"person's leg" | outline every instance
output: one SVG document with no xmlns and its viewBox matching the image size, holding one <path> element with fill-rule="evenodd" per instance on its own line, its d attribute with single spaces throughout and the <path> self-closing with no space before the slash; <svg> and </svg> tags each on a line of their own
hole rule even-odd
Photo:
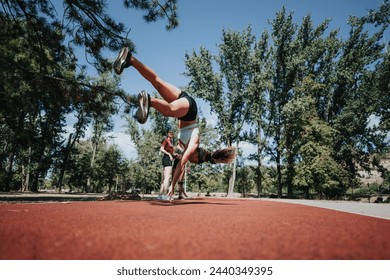
<svg viewBox="0 0 390 280">
<path fill-rule="evenodd" d="M 185 116 L 187 114 L 190 105 L 187 99 L 183 98 L 181 98 L 170 103 L 164 100 L 156 98 L 151 97 L 150 100 L 150 105 L 158 111 L 165 116 L 177 118 Z"/>
<path fill-rule="evenodd" d="M 168 190 L 167 199 L 171 201 L 173 200 L 173 196 L 175 192 L 174 190 L 176 183 L 179 180 L 175 179 L 176 177 L 179 178 L 183 176 L 182 174 L 184 174 L 184 169 L 182 169 L 179 161 L 179 163 L 173 174 L 172 180 Z M 179 191 L 179 195 L 180 197 L 180 193 Z"/>
<path fill-rule="evenodd" d="M 179 99 L 181 92 L 181 90 L 174 86 L 162 80 L 153 69 L 145 65 L 134 57 L 133 57 L 128 48 L 123 48 L 119 54 L 113 66 L 115 71 L 118 75 L 122 73 L 123 69 L 132 66 L 147 80 L 149 81 L 160 94 L 164 100 L 152 98 L 145 92 L 141 92 L 138 96 L 140 107 L 136 114 L 137 119 L 141 124 L 145 123 L 148 117 L 149 110 L 149 106 L 151 106 L 157 110 L 165 116 L 178 118 L 187 114 L 190 105 L 188 100 L 183 98 Z"/>
<path fill-rule="evenodd" d="M 188 197 L 188 196 L 185 191 L 183 186 L 183 182 L 182 179 L 179 179 L 178 184 L 179 188 L 178 186 L 179 192 L 179 197 L 177 198 L 182 199 L 184 199 L 184 197 Z"/>
<path fill-rule="evenodd" d="M 128 47 L 124 47 L 120 52 L 113 65 L 114 70 L 119 76 L 126 67 L 132 66 L 147 80 L 151 83 L 164 99 L 169 103 L 170 103 L 178 99 L 181 92 L 181 90 L 174 86 L 166 82 L 159 78 L 159 77 L 153 69 L 145 65 L 134 57 L 131 53 Z"/>
<path fill-rule="evenodd" d="M 179 178 L 183 178 L 185 165 L 188 161 L 192 154 L 196 153 L 197 149 L 199 146 L 199 136 L 200 135 L 196 134 L 191 137 L 191 138 L 184 152 L 182 157 L 177 165 L 177 166 L 173 175 L 172 181 L 169 188 L 168 197 L 171 201 L 174 193 L 174 188 L 176 184 L 179 180 Z"/>
<path fill-rule="evenodd" d="M 163 195 L 164 191 L 164 178 L 165 168 L 163 165 L 163 171 L 160 185 L 159 198 Z"/>
<path fill-rule="evenodd" d="M 149 81 L 160 94 L 164 100 L 156 98 L 151 97 L 150 100 L 151 104 L 149 105 L 154 108 L 164 115 L 170 117 L 174 117 L 176 118 L 181 117 L 187 114 L 190 105 L 187 99 L 183 98 L 179 99 L 180 94 L 181 90 L 170 84 L 162 80 L 156 73 L 153 69 L 145 65 L 134 57 L 132 55 L 130 59 L 131 64 L 145 79 Z"/>
<path fill-rule="evenodd" d="M 181 90 L 170 84 L 162 80 L 153 69 L 145 65 L 134 57 L 132 55 L 130 58 L 130 62 L 133 67 L 148 81 L 149 81 L 165 100 L 169 103 L 170 103 L 178 99 L 181 92 Z"/>
<path fill-rule="evenodd" d="M 164 166 L 164 171 L 162 187 L 162 192 L 161 190 L 160 194 L 163 195 L 167 194 L 168 189 L 170 181 L 170 180 L 172 173 L 172 167 L 170 166 L 166 166 L 165 168 Z"/>
</svg>

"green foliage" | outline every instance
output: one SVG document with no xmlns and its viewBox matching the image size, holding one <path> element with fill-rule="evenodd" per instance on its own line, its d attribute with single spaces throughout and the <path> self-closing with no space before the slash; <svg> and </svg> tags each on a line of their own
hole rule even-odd
<svg viewBox="0 0 390 280">
<path fill-rule="evenodd" d="M 238 168 L 237 175 L 236 183 L 237 185 L 237 191 L 241 193 L 244 197 L 246 197 L 248 193 L 253 192 L 251 191 L 255 189 L 255 176 L 254 178 L 255 173 L 253 173 L 251 167 L 249 166 L 244 166 L 240 168 Z"/>
<path fill-rule="evenodd" d="M 160 19 L 167 18 L 169 23 L 165 26 L 167 30 L 171 30 L 177 27 L 179 23 L 178 20 L 176 11 L 177 7 L 177 0 L 172 0 L 164 1 L 164 3 L 160 3 L 160 1 L 150 0 L 125 0 L 123 5 L 127 8 L 134 8 L 144 10 L 146 11 L 144 18 L 146 22 L 152 22 L 156 21 Z"/>
<path fill-rule="evenodd" d="M 92 153 L 91 152 L 93 143 L 90 141 L 82 141 L 74 147 L 74 151 L 72 152 L 69 166 L 66 173 L 64 185 L 68 188 L 70 192 L 102 192 L 121 191 L 127 189 L 125 178 L 129 163 L 123 156 L 117 145 L 111 145 L 101 144 L 99 150 L 96 154 L 95 164 L 91 166 Z M 87 187 L 88 182 L 90 179 L 90 185 Z"/>
<path fill-rule="evenodd" d="M 250 27 L 242 32 L 237 32 L 229 30 L 223 30 L 222 38 L 223 42 L 219 46 L 220 54 L 216 57 L 212 56 L 208 50 L 201 48 L 198 55 L 195 51 L 190 55 L 186 53 L 186 66 L 187 70 L 186 75 L 191 78 L 189 89 L 193 94 L 210 102 L 212 112 L 217 114 L 219 122 L 218 127 L 223 141 L 229 146 L 238 141 L 244 121 L 248 118 L 248 102 L 246 96 L 251 78 L 253 74 L 251 67 L 251 54 L 254 42 L 254 37 Z M 216 70 L 212 69 L 215 61 L 220 68 Z"/>
<path fill-rule="evenodd" d="M 88 125 L 93 124 L 94 137 L 93 142 L 95 147 L 90 158 L 90 182 L 94 177 L 95 153 L 104 132 L 110 131 L 110 116 L 118 110 L 114 102 L 116 97 L 124 98 L 124 92 L 117 87 L 119 79 L 113 80 L 104 70 L 111 70 L 111 64 L 103 54 L 107 50 L 116 51 L 125 44 L 134 49 L 133 43 L 127 37 L 128 31 L 122 23 L 118 23 L 107 13 L 108 5 L 106 1 L 63 1 L 63 11 L 48 1 L 16 1 L 0 0 L 0 22 L 2 27 L 0 31 L 1 44 L 0 49 L 0 89 L 2 106 L 0 108 L 0 127 L 2 134 L 0 142 L 0 190 L 8 191 L 12 188 L 37 191 L 39 182 L 47 175 L 48 171 L 52 169 L 57 188 L 61 188 L 66 169 L 70 169 L 76 144 L 84 135 Z M 125 1 L 125 8 L 138 8 L 148 13 L 147 22 L 169 17 L 169 28 L 177 27 L 176 12 L 176 0 L 168 0 L 162 5 L 157 1 Z M 94 65 L 100 74 L 98 78 L 88 78 L 84 72 L 85 66 L 80 64 L 74 54 L 74 47 L 84 46 L 87 60 Z M 66 128 L 65 118 L 67 114 L 74 114 L 77 120 L 74 126 L 75 132 L 70 135 L 69 141 L 65 141 L 62 135 Z M 85 165 L 76 163 L 76 168 Z"/>
<path fill-rule="evenodd" d="M 46 46 L 50 46 L 50 42 L 58 42 L 57 37 L 65 35 L 69 37 L 68 43 L 72 46 L 81 46 L 85 48 L 87 58 L 98 70 L 107 71 L 112 65 L 102 53 L 106 50 L 117 51 L 124 45 L 128 45 L 133 51 L 134 47 L 133 42 L 127 38 L 130 31 L 124 24 L 116 21 L 113 16 L 107 13 L 108 9 L 108 1 L 87 1 L 83 0 L 63 1 L 63 13 L 62 18 L 56 18 L 59 16 L 53 4 L 48 0 L 38 1 L 17 1 L 1 0 L 0 13 L 10 15 L 16 19 L 24 19 L 27 27 L 28 31 L 25 35 L 27 41 L 42 43 L 36 48 L 42 55 Z M 178 25 L 176 10 L 176 0 L 172 0 L 164 1 L 163 5 L 159 1 L 149 0 L 127 0 L 123 2 L 125 9 L 138 9 L 146 12 L 145 21 L 150 22 L 166 18 L 168 19 L 167 29 L 171 30 Z M 14 22 L 18 25 L 18 20 Z M 53 29 L 55 34 L 51 34 Z"/>
<path fill-rule="evenodd" d="M 364 18 L 360 18 L 350 17 L 350 36 L 342 45 L 341 52 L 335 68 L 335 80 L 330 103 L 327 122 L 337 131 L 333 140 L 333 155 L 336 161 L 343 165 L 345 169 L 348 173 L 351 184 L 356 176 L 359 166 L 366 169 L 372 153 L 383 150 L 384 146 L 385 134 L 382 133 L 369 127 L 368 122 L 371 116 L 376 115 L 375 104 L 379 95 L 376 91 L 376 83 L 371 80 L 375 70 L 370 66 L 378 63 L 381 64 L 385 62 L 382 57 L 383 45 L 379 43 L 385 29 L 381 28 L 371 36 L 364 28 L 367 22 Z M 383 5 L 389 6 L 389 3 Z"/>
<path fill-rule="evenodd" d="M 146 193 L 149 193 L 159 189 L 161 181 L 161 172 L 162 168 L 161 163 L 161 159 L 162 155 L 159 151 L 163 138 L 160 134 L 156 134 L 152 129 L 148 130 L 141 128 L 134 118 L 128 117 L 127 120 L 128 124 L 128 128 L 127 132 L 134 143 L 137 151 L 137 161 L 134 163 L 138 166 L 134 167 L 137 171 L 135 178 L 135 185 Z"/>
<path fill-rule="evenodd" d="M 81 142 L 75 147 L 74 147 L 69 160 L 69 164 L 67 168 L 65 183 L 64 185 L 68 186 L 68 187 L 71 192 L 77 189 L 78 192 L 86 191 L 86 187 L 88 178 L 92 173 L 91 162 L 91 157 L 92 155 L 89 148 L 90 143 L 86 142 Z"/>
<path fill-rule="evenodd" d="M 208 50 L 201 48 L 198 55 L 195 51 L 190 55 L 186 53 L 186 66 L 187 70 L 186 75 L 191 78 L 189 89 L 193 94 L 206 100 L 211 104 L 212 112 L 218 114 L 218 123 L 217 127 L 220 133 L 221 141 L 231 147 L 235 142 L 237 147 L 243 136 L 243 125 L 249 120 L 251 103 L 248 97 L 254 94 L 253 91 L 256 87 L 254 83 L 254 78 L 258 79 L 260 75 L 254 75 L 257 71 L 255 66 L 253 66 L 254 57 L 260 59 L 262 55 L 260 46 L 255 52 L 255 39 L 250 26 L 241 32 L 229 30 L 222 30 L 222 42 L 219 46 L 219 56 L 212 56 Z M 236 164 L 234 163 L 231 177 L 229 183 L 228 195 L 232 195 L 234 187 L 234 181 L 236 170 Z M 217 64 L 219 69 L 213 70 L 213 64 Z"/>
<path fill-rule="evenodd" d="M 203 47 L 185 56 L 186 75 L 191 78 L 187 90 L 208 102 L 219 121 L 215 128 L 200 119 L 202 146 L 210 150 L 247 141 L 257 146 L 257 151 L 248 158 L 256 161 L 257 166 L 245 166 L 242 157 L 237 171 L 237 191 L 247 193 L 256 191 L 260 195 L 287 192 L 287 196 L 304 193 L 308 197 L 314 195 L 326 198 L 338 198 L 351 189 L 358 187 L 358 170 L 378 170 L 384 179 L 384 189 L 389 181 L 389 172 L 379 159 L 388 151 L 390 92 L 390 50 L 381 38 L 389 25 L 390 4 L 387 0 L 376 10 L 370 10 L 365 17 L 349 17 L 350 32 L 346 38 L 340 38 L 338 29 L 328 30 L 329 18 L 315 26 L 309 14 L 298 23 L 294 22 L 294 13 L 282 8 L 270 22 L 270 32 L 266 28 L 257 41 L 250 25 L 242 31 L 223 30 L 218 54 L 214 55 Z M 161 156 L 158 151 L 168 126 L 176 129 L 176 122 L 151 111 L 151 128 L 142 130 L 131 118 L 128 122 L 128 132 L 137 149 L 135 161 L 126 162 L 116 146 L 109 146 L 105 135 L 113 126 L 111 116 L 119 111 L 117 97 L 124 99 L 126 94 L 118 88 L 119 78 L 113 78 L 105 71 L 111 66 L 104 54 L 107 50 L 116 51 L 124 45 L 136 48 L 128 37 L 129 29 L 108 14 L 108 1 L 64 1 L 62 14 L 55 10 L 50 1 L 16 1 L 0 0 L 0 39 L 0 102 L 0 190 L 22 189 L 36 191 L 49 171 L 57 188 L 68 187 L 72 190 L 97 192 L 140 188 L 147 193 L 158 189 L 161 178 Z M 201 165 L 189 165 L 188 188 L 194 191 L 226 191 L 226 186 L 236 173 L 225 166 Z M 177 0 L 160 1 L 150 0 L 125 0 L 124 8 L 143 10 L 146 22 L 167 19 L 166 29 L 171 30 L 178 25 L 176 10 Z M 74 47 L 84 47 L 87 60 L 98 69 L 99 77 L 88 77 L 74 54 Z M 67 114 L 75 115 L 74 132 L 64 139 Z M 92 131 L 92 137 L 84 142 L 80 140 L 89 127 Z M 262 164 L 265 157 L 270 159 L 269 167 Z"/>
<path fill-rule="evenodd" d="M 8 156 L 8 164 L 9 168 L 5 176 L 5 181 L 2 185 L 6 191 L 9 187 L 8 183 L 11 179 L 13 162 L 17 160 L 21 166 L 27 166 L 28 172 L 31 176 L 31 190 L 36 191 L 40 178 L 44 177 L 52 162 L 52 158 L 61 142 L 59 135 L 63 131 L 64 116 L 71 108 L 67 98 L 66 89 L 47 76 L 54 73 L 61 77 L 69 75 L 68 70 L 62 70 L 68 67 L 72 70 L 72 62 L 63 60 L 65 50 L 61 45 L 63 38 L 53 30 L 46 30 L 44 26 L 41 27 L 48 37 L 52 37 L 53 41 L 43 50 L 38 42 L 26 42 L 23 36 L 29 32 L 24 21 L 18 24 L 5 15 L 0 14 L 0 19 L 3 27 L 0 32 L 2 38 L 7 38 L 1 46 L 0 65 L 2 106 L 0 110 L 1 127 L 9 132 L 8 137 L 3 140 L 4 148 L 0 151 Z"/>
<path fill-rule="evenodd" d="M 332 157 L 332 140 L 335 132 L 327 123 L 320 119 L 316 110 L 314 97 L 311 97 L 312 93 L 322 88 L 322 85 L 314 82 L 310 77 L 305 77 L 301 86 L 296 88 L 297 95 L 284 106 L 282 113 L 285 123 L 285 127 L 283 147 L 286 155 L 285 159 L 291 159 L 293 168 L 290 171 L 287 164 L 287 180 L 291 179 L 291 185 L 296 189 L 303 190 L 308 199 L 310 191 L 314 191 L 320 196 L 330 198 L 341 195 L 345 192 L 347 184 L 347 174 L 343 170 L 342 166 L 335 161 Z"/>
</svg>

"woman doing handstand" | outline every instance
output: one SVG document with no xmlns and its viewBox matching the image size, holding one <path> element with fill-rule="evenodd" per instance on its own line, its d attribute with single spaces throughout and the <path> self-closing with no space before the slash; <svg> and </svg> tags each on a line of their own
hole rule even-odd
<svg viewBox="0 0 390 280">
<path fill-rule="evenodd" d="M 220 163 L 229 163 L 233 161 L 236 155 L 235 149 L 231 147 L 216 151 L 211 153 L 199 147 L 199 129 L 197 123 L 197 105 L 194 99 L 185 92 L 170 84 L 164 81 L 156 74 L 154 70 L 140 62 L 130 53 L 129 48 L 125 47 L 120 52 L 113 66 L 115 72 L 119 75 L 127 67 L 132 66 L 148 81 L 150 82 L 159 93 L 163 99 L 154 98 L 149 96 L 145 91 L 141 91 L 138 96 L 139 106 L 135 116 L 138 122 L 142 124 L 146 122 L 148 117 L 150 107 L 153 107 L 165 116 L 177 118 L 179 120 L 178 124 L 179 128 L 179 141 L 184 147 L 184 151 L 175 171 L 173 176 L 168 195 L 170 200 L 172 200 L 175 185 L 183 174 L 185 165 L 188 161 L 199 164 L 205 162 L 209 162 L 213 164 Z"/>
</svg>

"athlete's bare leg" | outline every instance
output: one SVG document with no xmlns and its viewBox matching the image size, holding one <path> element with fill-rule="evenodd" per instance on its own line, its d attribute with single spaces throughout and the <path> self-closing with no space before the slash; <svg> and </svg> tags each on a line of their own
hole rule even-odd
<svg viewBox="0 0 390 280">
<path fill-rule="evenodd" d="M 145 65 L 134 57 L 135 56 L 131 56 L 130 60 L 131 64 L 145 79 L 149 81 L 165 100 L 169 103 L 173 102 L 173 101 L 177 100 L 181 92 L 181 90 L 174 86 L 162 80 L 153 69 Z"/>
<path fill-rule="evenodd" d="M 196 136 L 191 138 L 184 152 L 182 157 L 177 165 L 175 170 L 173 176 L 171 184 L 169 188 L 168 196 L 170 201 L 172 201 L 174 193 L 174 188 L 179 180 L 179 178 L 183 178 L 185 166 L 192 154 L 194 154 L 199 146 L 199 137 L 197 134 Z"/>
<path fill-rule="evenodd" d="M 130 59 L 131 64 L 144 78 L 150 82 L 163 98 L 164 100 L 159 99 L 155 98 L 151 98 L 151 106 L 157 110 L 161 113 L 166 116 L 173 117 L 182 117 L 187 113 L 189 108 L 189 104 L 188 100 L 183 98 L 179 100 L 179 97 L 181 90 L 167 82 L 161 79 L 153 69 L 145 65 L 134 57 L 132 55 Z"/>
</svg>

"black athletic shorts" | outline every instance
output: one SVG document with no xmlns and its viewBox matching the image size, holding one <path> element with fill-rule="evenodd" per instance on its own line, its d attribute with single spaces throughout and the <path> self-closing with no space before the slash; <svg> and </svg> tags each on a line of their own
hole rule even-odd
<svg viewBox="0 0 390 280">
<path fill-rule="evenodd" d="M 178 118 L 180 120 L 187 121 L 191 121 L 196 120 L 197 114 L 197 105 L 195 100 L 189 95 L 185 92 L 183 90 L 179 96 L 179 98 L 186 98 L 188 101 L 190 106 L 188 111 L 187 114 L 182 117 Z"/>
<path fill-rule="evenodd" d="M 166 154 L 164 154 L 162 158 L 162 163 L 163 167 L 173 166 L 172 165 L 172 161 L 171 161 L 169 156 Z"/>
</svg>

